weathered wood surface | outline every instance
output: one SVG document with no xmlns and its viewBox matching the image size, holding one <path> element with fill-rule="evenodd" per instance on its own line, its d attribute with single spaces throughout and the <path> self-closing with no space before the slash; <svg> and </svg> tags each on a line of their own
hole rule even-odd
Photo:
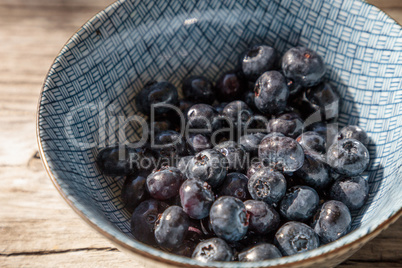
<svg viewBox="0 0 402 268">
<path fill-rule="evenodd" d="M 135 259 L 120 252 L 107 240 L 84 223 L 68 206 L 61 198 L 48 178 L 35 154 L 37 150 L 35 134 L 35 116 L 38 95 L 45 75 L 55 56 L 66 41 L 86 20 L 112 2 L 111 0 L 29 0 L 0 0 L 0 267 L 120 267 L 129 266 L 143 268 Z M 402 267 L 402 218 L 400 220 L 360 250 L 339 267 Z M 381 8 L 402 24 L 402 0 L 370 0 Z"/>
</svg>

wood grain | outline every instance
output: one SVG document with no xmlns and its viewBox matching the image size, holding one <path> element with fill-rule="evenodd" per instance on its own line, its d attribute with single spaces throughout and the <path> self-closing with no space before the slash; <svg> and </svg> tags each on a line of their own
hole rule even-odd
<svg viewBox="0 0 402 268">
<path fill-rule="evenodd" d="M 37 100 L 43 80 L 55 56 L 71 35 L 86 21 L 114 1 L 108 0 L 51 0 L 0 0 L 0 178 L 0 267 L 120 267 L 129 266 L 143 268 L 142 264 L 117 250 L 111 243 L 84 223 L 61 198 L 44 171 L 36 154 L 35 119 Z M 338 267 L 402 267 L 402 259 L 400 250 L 402 243 L 402 220 L 400 220 Z M 398 21 L 402 23 L 402 0 L 370 0 Z"/>
</svg>

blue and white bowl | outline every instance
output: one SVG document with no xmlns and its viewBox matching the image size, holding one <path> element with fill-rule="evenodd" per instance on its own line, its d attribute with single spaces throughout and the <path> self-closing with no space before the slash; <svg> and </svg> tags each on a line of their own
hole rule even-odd
<svg viewBox="0 0 402 268">
<path fill-rule="evenodd" d="M 76 212 L 93 227 L 112 241 L 121 249 L 131 252 L 146 263 L 158 263 L 158 268 L 170 265 L 193 267 L 286 267 L 333 266 L 343 261 L 398 218 L 402 212 L 402 28 L 376 7 L 357 0 L 271 0 L 267 1 L 245 0 L 236 1 L 226 0 L 187 1 L 171 0 L 158 1 L 144 0 L 121 0 L 110 6 L 87 22 L 68 42 L 57 57 L 49 72 L 40 97 L 38 116 L 38 140 L 40 151 L 46 170 L 60 193 Z M 150 79 L 167 80 L 179 87 L 182 79 L 189 74 L 201 74 L 214 81 L 219 74 L 234 67 L 240 53 L 253 44 L 267 43 L 282 53 L 291 47 L 301 45 L 314 49 L 324 58 L 327 68 L 326 78 L 337 88 L 342 97 L 340 125 L 357 124 L 366 129 L 371 139 L 369 150 L 373 160 L 366 174 L 370 187 L 369 201 L 355 216 L 352 232 L 339 240 L 306 253 L 278 259 L 253 263 L 218 263 L 202 264 L 194 260 L 169 254 L 136 241 L 130 233 L 130 214 L 124 208 L 119 196 L 123 180 L 102 176 L 94 162 L 100 147 L 117 142 L 123 131 L 109 127 L 117 119 L 138 115 L 135 103 L 136 94 Z M 125 127 L 128 141 L 138 140 L 141 132 L 137 122 L 133 121 Z"/>
</svg>

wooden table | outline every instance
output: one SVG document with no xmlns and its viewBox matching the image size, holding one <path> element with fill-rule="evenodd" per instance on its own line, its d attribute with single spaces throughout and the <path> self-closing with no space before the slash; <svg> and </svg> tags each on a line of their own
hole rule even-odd
<svg viewBox="0 0 402 268">
<path fill-rule="evenodd" d="M 44 78 L 54 58 L 68 38 L 87 20 L 112 2 L 111 0 L 0 0 L 0 221 L 0 267 L 121 267 L 125 266 L 142 267 L 135 259 L 120 252 L 107 240 L 84 223 L 62 199 L 45 173 L 37 154 L 35 131 L 35 121 L 37 100 Z M 400 220 L 360 250 L 340 267 L 354 266 L 359 267 L 402 267 L 402 218 Z M 402 0 L 371 0 L 395 19 L 402 23 Z"/>
</svg>

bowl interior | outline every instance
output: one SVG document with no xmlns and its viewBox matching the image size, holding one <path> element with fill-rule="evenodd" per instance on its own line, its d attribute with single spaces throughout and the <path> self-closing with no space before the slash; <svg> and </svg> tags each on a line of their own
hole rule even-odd
<svg viewBox="0 0 402 268">
<path fill-rule="evenodd" d="M 99 148 L 127 139 L 132 142 L 140 138 L 141 130 L 137 122 L 133 121 L 119 127 L 118 122 L 134 115 L 141 115 L 136 109 L 135 96 L 149 80 L 168 80 L 180 89 L 182 79 L 189 75 L 204 75 L 214 82 L 222 72 L 235 68 L 240 53 L 253 44 L 265 43 L 274 47 L 282 54 L 291 47 L 300 45 L 312 48 L 324 57 L 327 68 L 326 78 L 335 86 L 342 97 L 340 125 L 357 124 L 366 129 L 371 139 L 369 149 L 372 159 L 369 170 L 364 174 L 370 185 L 370 197 L 368 202 L 356 215 L 352 226 L 367 233 L 399 210 L 401 206 L 402 142 L 402 78 L 402 28 L 375 7 L 358 1 L 341 0 L 331 1 L 300 0 L 264 1 L 168 1 L 119 1 L 97 15 L 81 28 L 65 46 L 49 72 L 40 101 L 38 124 L 39 130 L 38 134 L 46 164 L 63 193 L 88 219 L 119 240 L 134 247 L 142 249 L 148 248 L 135 241 L 130 234 L 130 214 L 124 207 L 119 196 L 124 178 L 113 178 L 102 176 L 94 163 Z M 354 232 L 346 237 L 333 248 L 352 241 L 363 234 Z M 312 256 L 307 253 L 299 259 Z M 149 249 L 152 254 L 158 251 Z"/>
</svg>

